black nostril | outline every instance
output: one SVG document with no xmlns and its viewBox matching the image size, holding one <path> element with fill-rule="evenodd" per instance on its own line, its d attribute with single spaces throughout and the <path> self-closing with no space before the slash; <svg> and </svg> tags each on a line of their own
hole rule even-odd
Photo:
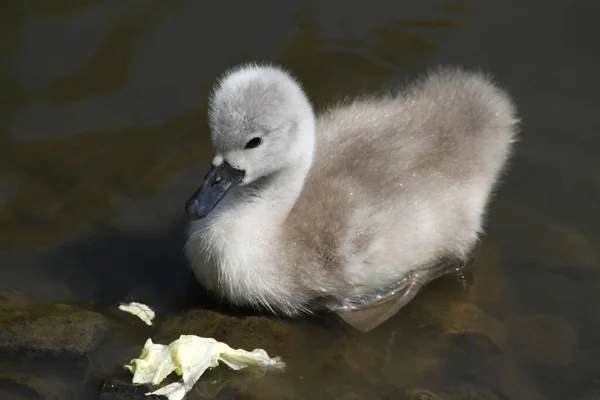
<svg viewBox="0 0 600 400">
<path fill-rule="evenodd" d="M 197 199 L 193 198 L 186 203 L 186 213 L 191 216 L 195 216 L 197 214 L 198 210 L 198 203 Z"/>
<path fill-rule="evenodd" d="M 220 177 L 216 177 L 211 183 L 210 186 L 213 187 L 217 186 L 221 180 L 221 178 Z"/>
</svg>

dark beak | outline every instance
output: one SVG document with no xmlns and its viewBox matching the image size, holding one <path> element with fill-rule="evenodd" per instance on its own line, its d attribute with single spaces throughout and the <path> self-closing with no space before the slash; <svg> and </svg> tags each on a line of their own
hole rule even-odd
<svg viewBox="0 0 600 400">
<path fill-rule="evenodd" d="M 186 211 L 189 216 L 199 219 L 207 216 L 227 194 L 227 193 L 241 181 L 244 176 L 244 171 L 236 169 L 226 162 L 216 166 L 213 165 L 207 174 L 204 182 L 200 188 L 193 194 L 186 204 Z"/>
</svg>

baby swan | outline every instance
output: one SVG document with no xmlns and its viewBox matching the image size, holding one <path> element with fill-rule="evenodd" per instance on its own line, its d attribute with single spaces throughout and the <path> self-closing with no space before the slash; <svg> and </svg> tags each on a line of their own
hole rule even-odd
<svg viewBox="0 0 600 400">
<path fill-rule="evenodd" d="M 287 72 L 276 66 L 243 65 L 226 72 L 210 97 L 209 118 L 214 156 L 211 167 L 202 185 L 185 206 L 191 217 L 186 253 L 196 277 L 204 287 L 238 305 L 248 305 L 291 316 L 322 306 L 339 314 L 354 327 L 365 332 L 381 324 L 409 302 L 424 284 L 448 271 L 448 260 L 466 261 L 476 243 L 489 199 L 508 160 L 517 131 L 517 120 L 511 100 L 485 76 L 456 69 L 437 69 L 400 92 L 377 97 L 365 97 L 334 106 L 316 117 L 310 102 L 298 82 Z M 372 306 L 379 304 L 357 319 L 347 312 Z"/>
</svg>

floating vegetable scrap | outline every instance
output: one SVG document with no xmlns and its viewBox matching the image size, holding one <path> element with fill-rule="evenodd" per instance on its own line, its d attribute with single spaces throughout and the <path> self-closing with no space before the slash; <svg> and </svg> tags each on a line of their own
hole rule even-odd
<svg viewBox="0 0 600 400">
<path fill-rule="evenodd" d="M 152 325 L 152 320 L 154 319 L 155 315 L 154 311 L 151 308 L 144 304 L 136 302 L 132 302 L 128 304 L 122 304 L 118 307 L 120 311 L 124 311 L 139 317 L 143 321 L 150 326 Z"/>
<path fill-rule="evenodd" d="M 221 361 L 231 368 L 237 370 L 248 367 L 275 368 L 282 368 L 286 366 L 279 357 L 272 358 L 262 349 L 256 349 L 250 352 L 240 349 L 234 349 L 227 345 L 212 338 L 206 338 L 193 335 L 183 335 L 168 345 L 154 344 L 151 339 L 147 340 L 139 358 L 132 360 L 130 365 L 124 366 L 133 373 L 133 384 L 149 384 L 158 385 L 170 374 L 174 371 L 177 375 L 182 376 L 182 380 L 165 386 L 146 395 L 160 395 L 165 396 L 170 400 L 181 400 L 190 391 L 201 376 L 209 368 L 216 367 Z"/>
</svg>

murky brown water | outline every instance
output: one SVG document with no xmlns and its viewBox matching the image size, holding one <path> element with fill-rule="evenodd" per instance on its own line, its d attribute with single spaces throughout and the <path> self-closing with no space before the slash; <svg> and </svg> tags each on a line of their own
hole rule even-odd
<svg viewBox="0 0 600 400">
<path fill-rule="evenodd" d="M 600 399 L 600 318 L 595 308 L 600 302 L 600 157 L 600 123 L 597 114 L 600 62 L 595 1 L 448 1 L 398 2 L 389 0 L 316 2 L 304 1 L 233 2 L 84 0 L 20 1 L 4 7 L 0 19 L 0 283 L 42 304 L 67 303 L 103 312 L 112 323 L 99 351 L 92 355 L 86 390 L 72 398 L 93 398 L 96 379 L 110 377 L 115 367 L 134 354 L 154 330 L 111 312 L 119 301 L 136 298 L 153 304 L 164 318 L 207 303 L 189 297 L 188 276 L 183 256 L 184 202 L 201 180 L 210 155 L 206 119 L 206 97 L 215 78 L 226 68 L 247 60 L 282 62 L 298 75 L 318 107 L 338 97 L 404 82 L 433 64 L 456 64 L 489 70 L 515 98 L 524 122 L 517 154 L 492 205 L 471 285 L 465 290 L 452 276 L 434 283 L 407 308 L 378 330 L 364 336 L 328 319 L 299 321 L 231 320 L 217 332 L 220 339 L 248 347 L 264 347 L 272 354 L 286 354 L 289 367 L 284 374 L 245 380 L 220 368 L 208 374 L 218 380 L 233 379 L 220 398 L 268 399 Z M 45 385 L 67 385 L 55 366 L 37 363 Z M 11 368 L 0 361 L 0 395 L 6 375 Z"/>
</svg>

